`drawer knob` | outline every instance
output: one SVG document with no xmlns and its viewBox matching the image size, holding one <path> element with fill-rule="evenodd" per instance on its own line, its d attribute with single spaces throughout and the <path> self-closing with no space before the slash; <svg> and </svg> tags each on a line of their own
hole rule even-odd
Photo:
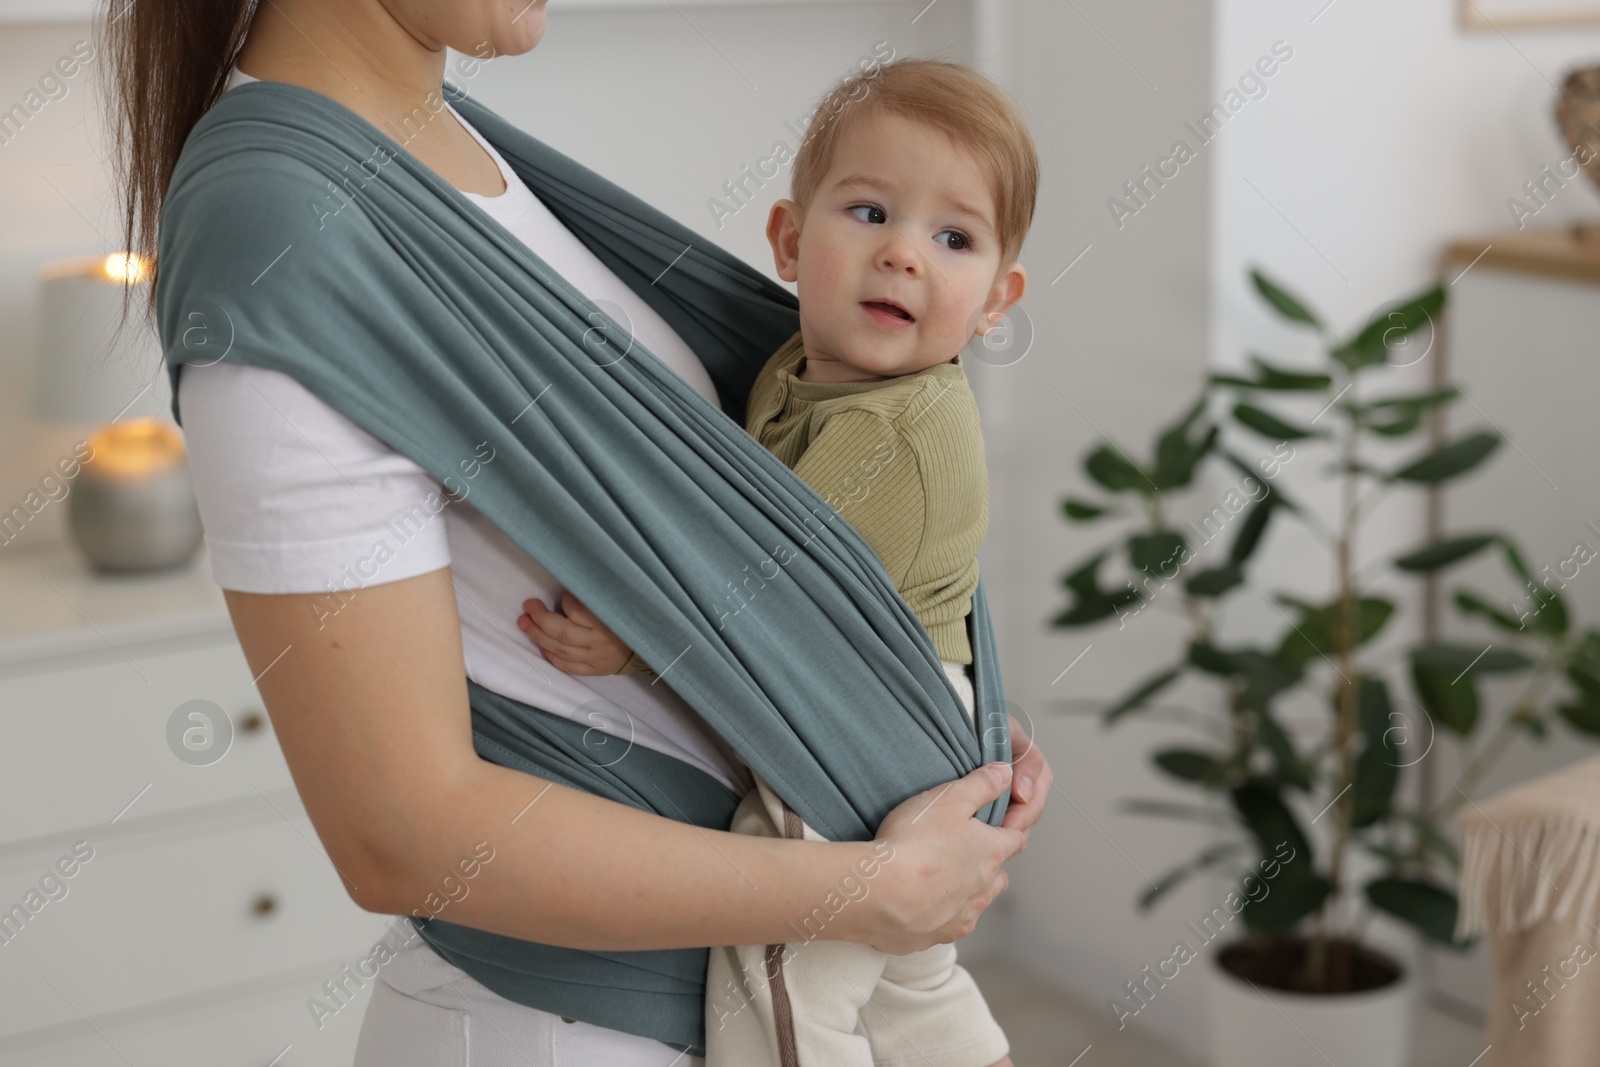
<svg viewBox="0 0 1600 1067">
<path fill-rule="evenodd" d="M 266 918 L 277 912 L 278 904 L 276 896 L 267 892 L 256 897 L 252 905 L 252 913 L 259 918 Z"/>
<path fill-rule="evenodd" d="M 255 734 L 261 732 L 265 724 L 264 716 L 258 711 L 251 710 L 242 714 L 239 721 L 239 730 L 245 734 Z"/>
</svg>

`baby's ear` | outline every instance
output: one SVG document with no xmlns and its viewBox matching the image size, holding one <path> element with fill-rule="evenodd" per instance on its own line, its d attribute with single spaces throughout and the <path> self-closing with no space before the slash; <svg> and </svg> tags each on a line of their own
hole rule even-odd
<svg viewBox="0 0 1600 1067">
<path fill-rule="evenodd" d="M 1026 273 L 1020 263 L 1014 261 L 1001 270 L 980 313 L 979 320 L 988 327 L 979 331 L 985 334 L 1002 316 L 1022 298 L 1026 288 Z"/>
<path fill-rule="evenodd" d="M 802 219 L 799 207 L 794 201 L 786 198 L 776 201 L 770 210 L 766 233 L 773 250 L 776 269 L 780 278 L 787 282 L 796 282 L 798 274 L 800 228 Z"/>
</svg>

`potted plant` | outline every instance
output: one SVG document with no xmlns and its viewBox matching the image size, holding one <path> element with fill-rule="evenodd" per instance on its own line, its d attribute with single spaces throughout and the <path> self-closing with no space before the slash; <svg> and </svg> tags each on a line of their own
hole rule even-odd
<svg viewBox="0 0 1600 1067">
<path fill-rule="evenodd" d="M 1383 560 L 1358 559 L 1358 535 L 1376 500 L 1388 491 L 1439 487 L 1478 468 L 1501 442 L 1489 429 L 1414 448 L 1397 464 L 1379 457 L 1417 438 L 1429 414 L 1461 395 L 1453 386 L 1417 393 L 1393 392 L 1394 355 L 1419 348 L 1446 299 L 1437 286 L 1378 313 L 1347 338 L 1335 338 L 1305 303 L 1255 270 L 1254 289 L 1284 320 L 1317 333 L 1325 350 L 1318 366 L 1288 367 L 1252 355 L 1250 374 L 1213 374 L 1181 417 L 1159 430 L 1149 456 L 1138 460 L 1108 440 L 1085 456 L 1083 470 L 1108 500 L 1063 499 L 1063 516 L 1074 523 L 1130 519 L 1116 536 L 1061 578 L 1071 600 L 1052 626 L 1129 625 L 1145 609 L 1172 611 L 1187 621 L 1187 638 L 1173 661 L 1102 712 L 1107 726 L 1132 716 L 1165 716 L 1196 730 L 1198 740 L 1152 753 L 1159 770 L 1203 795 L 1199 806 L 1139 798 L 1126 803 L 1132 813 L 1203 820 L 1217 826 L 1218 839 L 1155 882 L 1138 903 L 1148 910 L 1175 886 L 1203 871 L 1244 875 L 1228 906 L 1244 934 L 1213 953 L 1213 1055 L 1231 1067 L 1349 1064 L 1401 1067 L 1407 1053 L 1412 982 L 1400 962 L 1364 941 L 1374 911 L 1396 918 L 1433 943 L 1455 947 L 1457 852 L 1447 828 L 1483 776 L 1520 734 L 1543 738 L 1555 722 L 1600 735 L 1600 632 L 1575 628 L 1548 567 L 1536 576 L 1506 533 L 1462 531 Z M 1496 634 L 1478 643 L 1385 641 L 1401 606 L 1390 590 L 1396 579 L 1427 577 L 1489 550 L 1498 553 L 1523 592 L 1503 608 L 1478 590 L 1454 589 L 1454 608 Z M 1270 524 L 1298 522 L 1328 552 L 1328 571 L 1306 574 L 1305 588 L 1268 590 L 1250 576 L 1257 549 Z M 1326 452 L 1338 491 L 1337 513 L 1328 520 L 1286 493 L 1279 476 L 1299 452 Z M 1408 801 L 1400 779 L 1437 739 L 1460 747 L 1462 774 L 1438 800 Z M 1283 622 L 1276 641 L 1235 641 L 1219 631 L 1218 606 L 1229 597 L 1262 598 Z M 1489 674 L 1521 677 L 1520 693 L 1498 729 L 1483 732 L 1479 679 Z M 1221 464 L 1233 484 L 1196 517 L 1180 522 L 1173 501 L 1213 464 Z M 1187 674 L 1214 685 L 1220 698 L 1207 708 L 1166 711 L 1151 701 Z M 1296 396 L 1312 417 L 1284 415 L 1281 405 Z M 1121 581 L 1101 571 L 1112 561 L 1127 571 Z M 1351 866 L 1356 851 L 1370 858 L 1364 873 Z"/>
</svg>

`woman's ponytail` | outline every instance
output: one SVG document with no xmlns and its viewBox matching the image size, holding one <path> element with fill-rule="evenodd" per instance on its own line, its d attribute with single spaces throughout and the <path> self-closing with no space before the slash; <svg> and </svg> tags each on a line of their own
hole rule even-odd
<svg viewBox="0 0 1600 1067">
<path fill-rule="evenodd" d="M 231 66 L 245 40 L 258 0 L 112 0 L 96 25 L 105 61 L 102 83 L 115 180 L 124 227 L 124 248 L 143 257 L 150 268 L 147 312 L 155 308 L 157 228 L 165 194 L 181 150 L 193 126 L 222 93 Z"/>
</svg>

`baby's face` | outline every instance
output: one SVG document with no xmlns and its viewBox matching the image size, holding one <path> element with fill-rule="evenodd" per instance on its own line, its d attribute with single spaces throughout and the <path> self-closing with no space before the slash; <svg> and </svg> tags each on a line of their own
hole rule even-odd
<svg viewBox="0 0 1600 1067">
<path fill-rule="evenodd" d="M 1021 295 L 1025 277 L 1019 264 L 1002 271 L 993 197 L 979 162 L 940 131 L 900 116 L 877 113 L 865 117 L 842 136 L 832 162 L 802 220 L 793 201 L 783 200 L 774 206 L 768 227 L 780 276 L 797 284 L 808 380 L 855 381 L 900 376 L 953 360 L 976 332 L 987 332 Z M 880 301 L 898 305 L 903 315 L 882 307 Z"/>
</svg>

